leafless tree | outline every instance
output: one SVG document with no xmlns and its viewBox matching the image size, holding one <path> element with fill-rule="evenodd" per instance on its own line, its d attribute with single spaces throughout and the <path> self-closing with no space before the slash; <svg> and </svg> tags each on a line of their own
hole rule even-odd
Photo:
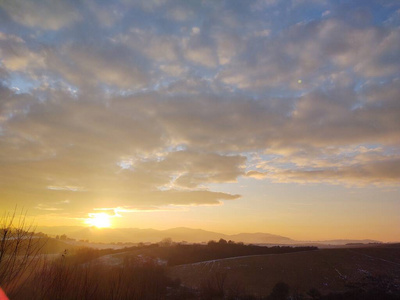
<svg viewBox="0 0 400 300">
<path fill-rule="evenodd" d="M 22 210 L 20 216 L 17 217 L 17 211 L 16 209 L 12 212 L 5 213 L 0 219 L 0 286 L 5 286 L 19 277 L 23 275 L 26 270 L 37 260 L 40 251 L 44 244 L 43 240 L 35 235 L 32 226 L 26 224 L 26 216 Z"/>
</svg>

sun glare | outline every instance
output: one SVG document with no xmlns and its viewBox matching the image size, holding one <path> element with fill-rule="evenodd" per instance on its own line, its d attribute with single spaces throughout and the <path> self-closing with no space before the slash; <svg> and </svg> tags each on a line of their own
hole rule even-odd
<svg viewBox="0 0 400 300">
<path fill-rule="evenodd" d="M 94 214 L 89 214 L 89 219 L 88 217 L 85 221 L 85 223 L 91 226 L 94 226 L 98 228 L 107 228 L 111 227 L 111 224 L 110 215 L 109 215 L 105 213 L 92 213 Z"/>
</svg>

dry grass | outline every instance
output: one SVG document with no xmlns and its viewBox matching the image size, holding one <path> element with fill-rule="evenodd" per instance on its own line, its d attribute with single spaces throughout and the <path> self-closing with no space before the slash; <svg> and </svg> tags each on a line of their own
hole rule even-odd
<svg viewBox="0 0 400 300">
<path fill-rule="evenodd" d="M 136 261 L 133 259 L 126 259 L 120 266 L 112 266 L 100 263 L 95 260 L 97 254 L 91 251 L 83 252 L 70 256 L 70 259 L 67 254 L 60 255 L 59 259 L 43 261 L 36 269 L 33 275 L 28 278 L 13 285 L 13 288 L 5 289 L 11 299 L 41 299 L 45 300 L 70 299 L 105 299 L 109 300 L 118 299 L 165 299 L 166 288 L 169 282 L 165 274 L 164 268 L 158 265 L 153 261 L 149 260 L 144 263 Z M 87 257 L 92 254 L 92 259 Z"/>
</svg>

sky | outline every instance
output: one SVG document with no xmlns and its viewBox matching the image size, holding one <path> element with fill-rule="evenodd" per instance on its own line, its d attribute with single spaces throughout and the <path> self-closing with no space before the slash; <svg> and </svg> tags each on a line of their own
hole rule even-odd
<svg viewBox="0 0 400 300">
<path fill-rule="evenodd" d="M 130 227 L 164 229 L 182 226 L 228 233 L 251 232 L 266 232 L 303 240 L 315 240 L 340 238 L 400 241 L 400 3 L 396 0 L 292 0 L 104 1 L 0 0 L 0 211 L 24 210 L 28 219 L 40 226 L 89 225 L 99 216 L 105 217 L 112 227 Z"/>
</svg>

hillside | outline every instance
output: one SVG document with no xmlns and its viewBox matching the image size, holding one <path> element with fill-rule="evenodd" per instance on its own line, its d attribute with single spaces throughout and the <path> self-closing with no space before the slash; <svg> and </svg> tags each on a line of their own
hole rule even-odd
<svg viewBox="0 0 400 300">
<path fill-rule="evenodd" d="M 218 272 L 227 274 L 227 286 L 239 283 L 245 288 L 247 293 L 261 295 L 268 295 L 276 283 L 282 281 L 300 292 L 306 292 L 312 288 L 316 288 L 325 294 L 334 291 L 342 291 L 351 285 L 366 280 L 375 280 L 372 278 L 389 278 L 400 285 L 400 247 L 377 247 L 375 248 L 341 249 L 325 249 L 313 251 L 234 258 L 215 260 L 172 267 L 169 271 L 169 275 L 173 278 L 180 278 L 183 284 L 190 287 L 199 287 L 203 281 Z"/>
</svg>

